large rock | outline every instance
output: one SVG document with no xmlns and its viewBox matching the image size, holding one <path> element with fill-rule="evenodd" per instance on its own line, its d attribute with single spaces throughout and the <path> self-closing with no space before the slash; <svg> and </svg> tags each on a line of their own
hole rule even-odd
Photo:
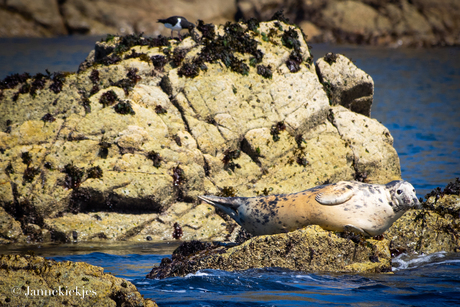
<svg viewBox="0 0 460 307">
<path fill-rule="evenodd" d="M 327 182 L 356 179 L 383 184 L 400 177 L 399 161 L 388 130 L 376 121 L 340 106 L 331 106 L 324 84 L 320 82 L 308 47 L 299 29 L 278 20 L 259 24 L 199 25 L 193 35 L 180 42 L 163 38 L 145 38 L 141 36 L 108 37 L 85 62 L 77 73 L 28 76 L 27 74 L 10 76 L 2 82 L 1 122 L 0 145 L 1 152 L 0 203 L 5 212 L 21 223 L 23 235 L 9 239 L 20 241 L 74 240 L 75 234 L 78 240 L 171 240 L 175 223 L 182 227 L 183 238 L 220 240 L 231 234 L 235 226 L 232 221 L 225 221 L 208 206 L 198 204 L 197 196 L 204 194 L 251 196 L 264 194 L 297 192 Z M 365 99 L 372 100 L 372 78 L 360 79 L 364 74 L 343 57 L 339 57 L 352 74 L 341 65 L 330 65 L 331 83 L 341 80 L 369 90 L 360 93 Z M 356 104 L 342 101 L 344 94 L 335 96 L 333 103 L 353 108 Z M 354 94 L 353 101 L 362 99 Z"/>
<path fill-rule="evenodd" d="M 430 197 L 424 205 L 424 209 L 420 210 L 411 210 L 407 212 L 398 220 L 393 225 L 386 233 L 386 237 L 391 240 L 391 248 L 394 254 L 406 253 L 427 254 L 443 251 L 448 252 L 460 252 L 460 195 L 446 195 L 437 200 L 435 196 Z"/>
<path fill-rule="evenodd" d="M 377 241 L 372 239 L 361 241 L 352 235 L 355 242 L 348 238 L 340 237 L 317 226 L 308 226 L 303 229 L 284 234 L 280 234 L 255 237 L 238 246 L 229 248 L 213 246 L 196 242 L 185 243 L 174 252 L 171 259 L 165 258 L 158 267 L 153 268 L 147 276 L 149 278 L 160 278 L 182 276 L 204 269 L 216 269 L 230 271 L 238 271 L 256 268 L 278 267 L 296 271 L 313 272 L 379 273 L 391 271 L 389 244 L 388 240 Z"/>
<path fill-rule="evenodd" d="M 158 305 L 150 299 L 144 299 L 132 283 L 121 278 L 103 272 L 103 268 L 87 264 L 83 262 L 60 262 L 30 255 L 0 255 L 0 305 L 5 306 L 29 306 L 32 301 L 34 306 L 61 306 L 65 305 L 82 306 L 145 306 L 153 307 Z"/>
<path fill-rule="evenodd" d="M 274 15 L 276 11 L 283 9 L 290 21 L 300 24 L 310 39 L 315 42 L 335 42 L 378 45 L 403 46 L 460 45 L 460 3 L 455 0 L 431 1 L 430 0 L 402 1 L 397 2 L 390 0 L 383 1 L 377 0 L 346 1 L 334 0 L 285 1 L 277 0 L 238 0 L 238 8 L 244 18 L 253 17 L 267 19 Z"/>
<path fill-rule="evenodd" d="M 373 100 L 373 95 L 374 83 L 372 77 L 354 65 L 349 59 L 342 55 L 337 55 L 332 53 L 328 53 L 324 57 L 320 58 L 316 61 L 316 67 L 318 76 L 323 84 L 330 99 L 331 105 L 341 105 L 353 111 L 371 117 L 371 108 Z"/>
</svg>

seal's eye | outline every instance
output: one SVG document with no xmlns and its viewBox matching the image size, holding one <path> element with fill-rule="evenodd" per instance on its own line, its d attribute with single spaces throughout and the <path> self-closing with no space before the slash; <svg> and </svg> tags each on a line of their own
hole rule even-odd
<svg viewBox="0 0 460 307">
<path fill-rule="evenodd" d="M 399 195 L 402 194 L 403 191 L 401 190 L 397 190 L 397 194 Z"/>
</svg>

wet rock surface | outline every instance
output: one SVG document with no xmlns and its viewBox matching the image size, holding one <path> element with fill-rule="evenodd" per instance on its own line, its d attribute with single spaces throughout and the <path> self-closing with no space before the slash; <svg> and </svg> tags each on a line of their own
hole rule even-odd
<svg viewBox="0 0 460 307">
<path fill-rule="evenodd" d="M 455 182 L 449 183 L 444 190 L 438 188 L 428 195 L 427 201 L 423 203 L 423 209 L 410 210 L 394 223 L 391 228 L 382 235 L 371 239 L 367 239 L 352 233 L 335 233 L 324 230 L 318 226 L 309 226 L 290 233 L 247 238 L 238 246 L 223 246 L 216 243 L 186 242 L 174 251 L 172 258 L 164 258 L 159 266 L 153 268 L 146 278 L 163 278 L 186 275 L 205 269 L 217 269 L 231 271 L 245 270 L 252 268 L 277 267 L 308 272 L 347 272 L 374 273 L 391 272 L 391 259 L 402 254 L 428 254 L 442 251 L 449 252 L 460 252 L 459 232 L 460 228 L 460 181 L 457 177 Z"/>
<path fill-rule="evenodd" d="M 1 255 L 0 260 L 0 305 L 5 306 L 26 306 L 31 304 L 37 306 L 61 306 L 65 305 L 84 306 L 158 306 L 153 300 L 143 298 L 134 285 L 128 281 L 103 272 L 103 268 L 80 262 L 59 262 L 32 255 Z"/>
<path fill-rule="evenodd" d="M 252 268 L 277 267 L 306 272 L 333 272 L 378 273 L 391 271 L 389 240 L 378 240 L 366 239 L 350 234 L 342 234 L 338 235 L 324 230 L 318 226 L 308 226 L 303 229 L 284 234 L 253 237 L 240 245 L 233 247 L 227 247 L 209 243 L 193 242 L 186 242 L 174 252 L 171 259 L 165 257 L 159 266 L 153 269 L 146 278 L 162 278 L 186 275 L 204 269 L 217 269 L 229 271 L 246 270 Z"/>
<path fill-rule="evenodd" d="M 1 171 L 0 202 L 6 220 L 13 219 L 19 223 L 23 234 L 4 234 L 4 242 L 63 242 L 87 240 L 172 240 L 176 222 L 181 226 L 183 239 L 216 240 L 229 239 L 236 230 L 234 222 L 224 220 L 209 207 L 198 202 L 197 195 L 250 196 L 297 192 L 320 184 L 354 179 L 371 183 L 387 182 L 400 178 L 399 160 L 389 131 L 375 120 L 331 102 L 313 64 L 311 53 L 299 28 L 283 23 L 281 14 L 278 20 L 267 22 L 228 23 L 218 26 L 201 22 L 191 34 L 180 42 L 163 37 L 144 37 L 140 35 L 108 36 L 98 44 L 77 73 L 15 74 L 1 81 L 0 126 Z M 364 74 L 346 74 L 342 65 L 330 65 L 338 71 L 327 78 L 334 85 L 344 80 L 358 84 Z M 340 55 L 349 71 L 359 71 L 353 64 Z M 355 96 L 373 100 L 368 90 Z M 372 87 L 372 80 L 368 75 L 363 82 Z"/>
<path fill-rule="evenodd" d="M 449 183 L 443 191 L 439 188 L 427 195 L 428 199 L 423 204 L 423 209 L 419 210 L 411 210 L 407 212 L 398 220 L 393 225 L 386 233 L 386 237 L 392 241 L 391 248 L 393 254 L 407 253 L 428 254 L 441 251 L 452 252 L 460 252 L 460 182 L 458 177 L 455 182 Z"/>
</svg>

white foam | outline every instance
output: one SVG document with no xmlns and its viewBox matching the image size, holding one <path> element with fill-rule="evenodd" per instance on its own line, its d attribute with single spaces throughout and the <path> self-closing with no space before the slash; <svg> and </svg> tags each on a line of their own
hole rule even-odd
<svg viewBox="0 0 460 307">
<path fill-rule="evenodd" d="M 169 290 L 159 289 L 160 292 L 175 293 L 186 293 L 186 290 Z"/>
<path fill-rule="evenodd" d="M 443 251 L 435 253 L 426 255 L 421 255 L 413 257 L 408 258 L 407 254 L 402 254 L 392 260 L 393 265 L 397 265 L 391 269 L 394 271 L 398 271 L 401 270 L 410 269 L 423 266 L 424 265 L 434 265 L 433 261 L 440 258 L 444 258 L 447 253 Z"/>
<path fill-rule="evenodd" d="M 210 274 L 200 271 L 195 272 L 197 273 L 188 274 L 184 277 L 186 278 L 195 277 L 210 276 Z"/>
</svg>

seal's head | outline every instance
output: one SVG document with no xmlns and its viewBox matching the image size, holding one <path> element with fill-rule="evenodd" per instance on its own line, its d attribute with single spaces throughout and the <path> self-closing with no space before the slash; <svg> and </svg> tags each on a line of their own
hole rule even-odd
<svg viewBox="0 0 460 307">
<path fill-rule="evenodd" d="M 389 202 L 393 209 L 395 213 L 402 211 L 402 213 L 412 208 L 420 208 L 420 203 L 416 195 L 415 189 L 409 182 L 402 180 L 394 181 L 387 184 L 386 185 L 391 196 L 392 202 Z"/>
</svg>

